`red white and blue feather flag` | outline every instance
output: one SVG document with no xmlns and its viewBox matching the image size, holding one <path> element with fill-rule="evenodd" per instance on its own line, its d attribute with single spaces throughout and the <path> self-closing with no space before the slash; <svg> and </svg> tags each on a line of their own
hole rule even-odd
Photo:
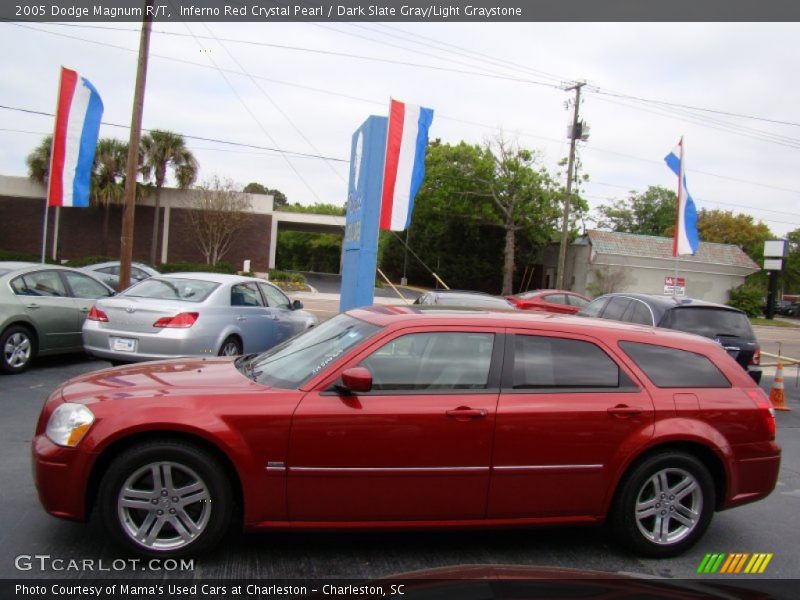
<svg viewBox="0 0 800 600">
<path fill-rule="evenodd" d="M 410 226 L 413 209 L 414 199 L 424 178 L 425 170 L 425 156 L 428 140 L 428 133 L 433 117 L 433 109 L 403 103 L 392 99 L 390 108 L 381 202 L 380 230 L 402 231 Z"/>
<path fill-rule="evenodd" d="M 697 227 L 697 212 L 695 204 L 686 186 L 684 149 L 682 137 L 678 144 L 672 152 L 665 157 L 665 161 L 668 166 L 678 177 L 678 190 L 676 224 L 673 243 L 673 256 L 677 257 L 681 255 L 694 255 L 697 251 L 700 242 Z"/>
<path fill-rule="evenodd" d="M 89 205 L 91 175 L 103 109 L 103 104 L 99 94 L 93 85 L 75 71 L 62 67 L 49 173 L 48 196 L 48 206 L 85 207 Z"/>
</svg>

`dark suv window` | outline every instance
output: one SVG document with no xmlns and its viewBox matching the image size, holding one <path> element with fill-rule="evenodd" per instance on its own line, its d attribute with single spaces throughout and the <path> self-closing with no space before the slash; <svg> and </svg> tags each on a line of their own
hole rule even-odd
<svg viewBox="0 0 800 600">
<path fill-rule="evenodd" d="M 705 356 L 688 351 L 656 345 L 622 341 L 618 344 L 657 387 L 666 388 L 686 388 L 690 387 L 705 388 L 728 388 L 732 385 L 719 369 Z"/>
<path fill-rule="evenodd" d="M 579 340 L 527 335 L 516 335 L 514 345 L 513 389 L 547 388 L 617 388 L 620 384 L 620 370 L 616 363 L 602 350 L 594 344 Z"/>
<path fill-rule="evenodd" d="M 730 336 L 751 339 L 755 338 L 749 322 L 745 314 L 737 311 L 708 307 L 677 307 L 666 312 L 658 326 L 697 334 L 712 338 L 722 336 Z"/>
</svg>

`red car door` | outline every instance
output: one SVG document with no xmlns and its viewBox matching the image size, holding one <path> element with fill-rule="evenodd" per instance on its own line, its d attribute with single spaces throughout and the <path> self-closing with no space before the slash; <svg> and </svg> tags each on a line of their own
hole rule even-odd
<svg viewBox="0 0 800 600">
<path fill-rule="evenodd" d="M 599 515 L 618 467 L 632 449 L 645 442 L 653 434 L 654 410 L 650 396 L 597 340 L 581 336 L 544 334 L 518 330 L 507 336 L 505 365 L 498 414 L 488 514 L 490 518 L 578 517 Z"/>
<path fill-rule="evenodd" d="M 365 366 L 373 375 L 373 390 L 367 393 L 351 394 L 330 391 L 330 384 L 337 380 L 338 372 L 304 397 L 294 415 L 290 439 L 288 474 L 288 504 L 291 521 L 419 521 L 485 518 L 502 351 L 496 331 L 483 328 L 453 330 L 441 327 L 436 330 L 406 330 L 388 335 L 342 367 Z"/>
</svg>

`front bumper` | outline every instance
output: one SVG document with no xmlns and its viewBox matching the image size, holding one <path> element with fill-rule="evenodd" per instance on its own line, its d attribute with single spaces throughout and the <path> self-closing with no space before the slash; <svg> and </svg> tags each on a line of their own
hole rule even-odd
<svg viewBox="0 0 800 600">
<path fill-rule="evenodd" d="M 90 463 L 89 458 L 76 449 L 60 447 L 51 442 L 43 433 L 34 437 L 32 444 L 32 463 L 34 480 L 40 502 L 47 512 L 57 517 L 77 521 L 85 521 L 87 516 L 86 503 L 86 493 Z"/>
</svg>

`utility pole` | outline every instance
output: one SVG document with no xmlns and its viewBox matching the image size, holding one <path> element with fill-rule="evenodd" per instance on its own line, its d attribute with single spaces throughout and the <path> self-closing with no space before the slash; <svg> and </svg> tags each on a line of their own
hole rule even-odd
<svg viewBox="0 0 800 600">
<path fill-rule="evenodd" d="M 568 162 L 568 170 L 567 177 L 566 192 L 562 222 L 562 232 L 560 245 L 556 289 L 565 289 L 564 284 L 564 275 L 569 234 L 569 226 L 570 206 L 576 143 L 576 139 L 580 136 L 578 131 L 579 125 L 579 109 L 580 105 L 581 89 L 586 83 L 580 82 L 573 86 L 566 88 L 566 91 L 576 90 L 572 127 L 570 131 L 570 152 Z"/>
<path fill-rule="evenodd" d="M 145 88 L 149 51 L 150 36 L 152 21 L 152 8 L 155 0 L 146 0 L 145 15 L 142 26 L 133 106 L 131 123 L 124 195 L 124 206 L 121 237 L 120 256 L 119 291 L 127 288 L 130 283 L 132 254 L 133 249 L 136 184 L 139 165 L 138 161 Z"/>
</svg>

